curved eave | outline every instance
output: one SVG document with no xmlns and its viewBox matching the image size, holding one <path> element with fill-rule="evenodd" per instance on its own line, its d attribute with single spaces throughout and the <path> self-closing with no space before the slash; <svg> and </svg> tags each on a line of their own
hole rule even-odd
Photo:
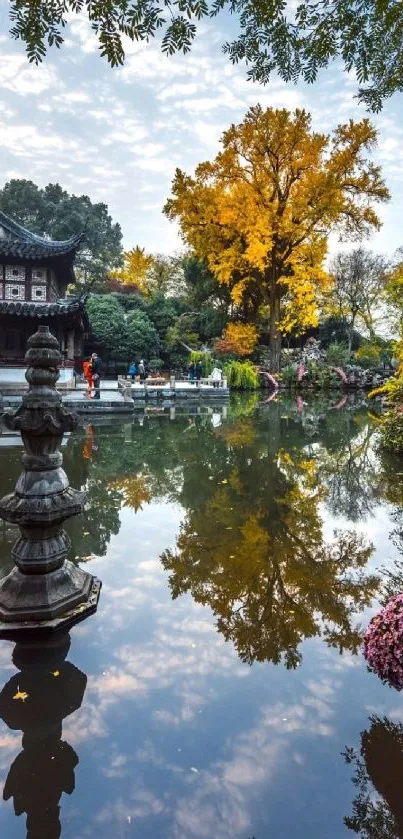
<svg viewBox="0 0 403 839">
<path fill-rule="evenodd" d="M 56 303 L 37 303 L 33 301 L 16 301 L 0 300 L 0 314 L 7 314 L 21 316 L 28 316 L 41 318 L 70 316 L 80 312 L 84 314 L 85 310 L 81 301 L 76 301 L 64 304 Z"/>
<path fill-rule="evenodd" d="M 0 225 L 18 240 L 24 242 L 41 245 L 46 247 L 59 249 L 66 246 L 72 248 L 75 244 L 78 245 L 84 236 L 83 232 L 74 235 L 65 240 L 53 240 L 42 237 L 28 230 L 12 219 L 0 210 Z"/>
<path fill-rule="evenodd" d="M 49 249 L 44 246 L 30 243 L 19 242 L 14 240 L 0 240 L 0 259 L 13 259 L 34 260 L 41 261 L 58 258 L 67 258 L 67 262 L 74 259 L 79 243 L 71 244 L 64 243 L 63 247 Z"/>
</svg>

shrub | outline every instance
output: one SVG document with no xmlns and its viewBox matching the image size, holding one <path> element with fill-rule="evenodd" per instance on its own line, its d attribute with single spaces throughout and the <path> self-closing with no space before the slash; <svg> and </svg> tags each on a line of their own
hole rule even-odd
<svg viewBox="0 0 403 839">
<path fill-rule="evenodd" d="M 358 349 L 355 355 L 356 360 L 359 365 L 365 369 L 379 365 L 381 356 L 381 350 L 376 344 L 365 343 Z"/>
<path fill-rule="evenodd" d="M 224 364 L 224 374 L 227 379 L 229 387 L 245 390 L 254 390 L 258 389 L 260 385 L 258 372 L 256 367 L 249 361 L 232 361 Z"/>
<path fill-rule="evenodd" d="M 190 354 L 190 362 L 192 363 L 201 362 L 202 366 L 202 377 L 208 377 L 211 373 L 215 365 L 215 363 L 211 356 L 211 354 L 209 353 L 197 351 L 192 351 Z"/>
<path fill-rule="evenodd" d="M 148 368 L 151 374 L 159 371 L 163 368 L 163 363 L 162 359 L 155 357 L 154 357 L 149 360 L 148 364 Z"/>
<path fill-rule="evenodd" d="M 320 389 L 331 389 L 340 387 L 340 379 L 335 372 L 331 370 L 329 366 L 315 361 L 308 362 L 308 369 L 306 379 L 307 382 L 311 382 L 314 386 Z"/>
<path fill-rule="evenodd" d="M 297 381 L 297 365 L 290 364 L 281 369 L 281 380 L 284 384 L 289 386 L 292 385 L 296 385 Z"/>
<path fill-rule="evenodd" d="M 346 343 L 333 342 L 329 344 L 326 355 L 326 359 L 329 364 L 336 366 L 341 366 L 348 363 L 349 359 L 348 347 Z"/>
<path fill-rule="evenodd" d="M 397 454 L 403 454 L 403 410 L 399 407 L 395 407 L 388 411 L 384 414 L 380 432 L 382 445 L 387 449 Z"/>
<path fill-rule="evenodd" d="M 160 347 L 159 336 L 153 324 L 147 315 L 140 310 L 133 310 L 126 316 L 126 321 L 129 349 L 129 354 L 138 359 L 143 358 L 156 357 Z"/>
</svg>

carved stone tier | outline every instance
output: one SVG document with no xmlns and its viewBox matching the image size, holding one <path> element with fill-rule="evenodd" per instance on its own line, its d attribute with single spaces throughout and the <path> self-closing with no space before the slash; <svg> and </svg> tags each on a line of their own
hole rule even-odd
<svg viewBox="0 0 403 839">
<path fill-rule="evenodd" d="M 59 449 L 64 433 L 75 429 L 78 421 L 73 413 L 62 406 L 60 396 L 55 387 L 59 374 L 58 369 L 62 359 L 57 341 L 46 326 L 40 326 L 38 330 L 28 341 L 26 378 L 29 384 L 29 389 L 16 413 L 4 414 L 3 421 L 9 429 L 20 431 L 25 449 L 22 459 L 23 471 L 17 482 L 14 493 L 0 500 L 0 517 L 19 526 L 21 534 L 13 547 L 12 554 L 16 567 L 0 583 L 0 634 L 3 629 L 31 628 L 54 629 L 71 621 L 73 610 L 93 612 L 96 608 L 100 589 L 100 582 L 67 560 L 70 543 L 62 525 L 65 520 L 84 511 L 86 503 L 86 494 L 71 488 L 62 465 L 62 456 Z"/>
</svg>

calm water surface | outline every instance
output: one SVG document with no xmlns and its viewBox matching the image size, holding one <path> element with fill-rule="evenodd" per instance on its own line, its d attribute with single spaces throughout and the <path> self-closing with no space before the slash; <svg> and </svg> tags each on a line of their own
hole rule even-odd
<svg viewBox="0 0 403 839">
<path fill-rule="evenodd" d="M 400 559 L 402 546 L 403 464 L 377 457 L 375 445 L 377 424 L 358 401 L 284 401 L 262 403 L 254 397 L 193 414 L 170 410 L 136 415 L 132 421 L 116 418 L 84 426 L 68 439 L 63 451 L 71 484 L 87 488 L 91 509 L 83 519 L 69 522 L 73 558 L 101 577 L 103 584 L 98 614 L 72 630 L 67 661 L 58 664 L 52 650 L 44 651 L 42 666 L 32 671 L 27 660 L 12 655 L 13 643 L 0 642 L 0 769 L 4 799 L 0 807 L 0 836 L 9 839 L 111 839 L 283 839 L 341 839 L 355 834 L 370 839 L 403 837 L 403 697 L 368 672 L 360 652 L 360 631 L 377 608 L 381 582 L 396 592 L 403 589 Z M 0 495 L 12 490 L 20 469 L 18 440 L 0 438 Z M 0 531 L 2 573 L 10 569 L 10 548 L 16 533 L 9 526 Z"/>
</svg>

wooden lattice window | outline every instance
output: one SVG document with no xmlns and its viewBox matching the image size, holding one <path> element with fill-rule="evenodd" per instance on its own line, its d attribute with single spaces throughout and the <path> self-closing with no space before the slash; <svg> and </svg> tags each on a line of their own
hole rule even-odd
<svg viewBox="0 0 403 839">
<path fill-rule="evenodd" d="M 8 300 L 25 301 L 25 286 L 21 283 L 5 283 L 5 299 Z"/>
<path fill-rule="evenodd" d="M 46 283 L 46 269 L 42 267 L 34 267 L 36 268 L 32 268 L 32 282 L 39 283 Z"/>
<path fill-rule="evenodd" d="M 31 286 L 31 298 L 34 302 L 36 300 L 39 301 L 46 302 L 46 285 L 35 285 L 37 284 Z"/>
<path fill-rule="evenodd" d="M 7 265 L 5 269 L 5 280 L 12 283 L 21 282 L 25 282 L 25 266 L 17 265 Z"/>
</svg>

